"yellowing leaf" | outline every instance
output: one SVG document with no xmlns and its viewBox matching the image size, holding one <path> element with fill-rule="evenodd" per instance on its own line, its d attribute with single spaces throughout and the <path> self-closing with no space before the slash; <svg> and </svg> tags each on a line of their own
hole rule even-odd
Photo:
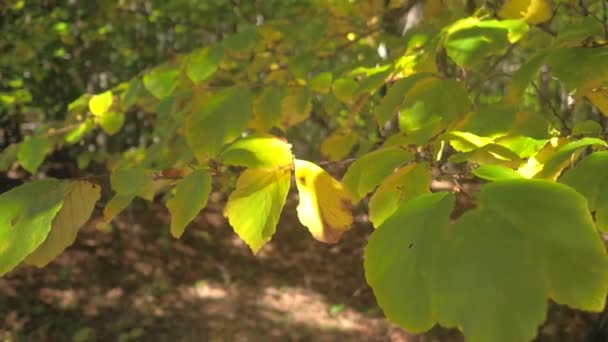
<svg viewBox="0 0 608 342">
<path fill-rule="evenodd" d="M 282 100 L 287 94 L 285 88 L 277 87 L 266 87 L 260 95 L 256 97 L 253 103 L 253 112 L 254 118 L 250 123 L 250 127 L 261 132 L 265 132 L 278 124 L 282 115 Z"/>
<path fill-rule="evenodd" d="M 291 145 L 282 139 L 271 135 L 255 135 L 239 140 L 225 148 L 219 156 L 223 163 L 230 165 L 235 165 L 256 168 L 273 168 L 291 165 L 293 158 L 291 151 Z"/>
<path fill-rule="evenodd" d="M 410 164 L 396 171 L 389 176 L 381 183 L 369 202 L 369 214 L 370 220 L 373 224 L 377 228 L 398 209 L 402 204 L 415 197 L 430 192 L 431 174 L 428 165 L 418 164 Z"/>
<path fill-rule="evenodd" d="M 218 68 L 219 63 L 223 56 L 223 51 L 220 46 L 213 46 L 211 47 L 207 47 L 190 54 L 186 67 L 186 74 L 192 82 L 196 84 L 203 80 L 204 80 L 213 75 Z"/>
<path fill-rule="evenodd" d="M 237 180 L 236 189 L 230 196 L 226 205 L 225 214 L 228 218 L 231 225 L 242 240 L 246 242 L 255 255 L 261 247 L 270 240 L 276 229 L 280 214 L 285 203 L 290 184 L 290 168 L 281 168 L 277 170 L 269 169 L 249 169 L 243 172 Z"/>
<path fill-rule="evenodd" d="M 324 72 L 317 75 L 312 79 L 310 80 L 309 84 L 309 88 L 315 91 L 323 94 L 327 94 L 330 90 L 332 84 L 333 76 L 331 72 Z"/>
<path fill-rule="evenodd" d="M 113 135 L 119 131 L 122 127 L 124 123 L 125 119 L 124 113 L 116 112 L 108 112 L 98 117 L 97 116 L 97 121 L 104 131 L 109 135 Z"/>
<path fill-rule="evenodd" d="M 165 203 L 171 214 L 171 225 L 170 229 L 171 233 L 175 238 L 179 238 L 183 233 L 188 223 L 193 220 L 200 211 L 206 206 L 211 186 L 211 179 L 208 172 L 204 170 L 196 170 L 181 180 L 175 188 L 174 195 Z"/>
<path fill-rule="evenodd" d="M 585 94 L 588 100 L 596 107 L 606 116 L 608 116 L 608 87 L 603 87 L 601 88 L 597 88 L 592 91 Z"/>
<path fill-rule="evenodd" d="M 282 128 L 285 129 L 297 125 L 308 118 L 312 109 L 312 103 L 310 93 L 306 88 L 300 88 L 293 91 L 282 100 L 281 105 L 282 118 L 281 121 Z"/>
<path fill-rule="evenodd" d="M 104 223 L 108 223 L 124 210 L 132 202 L 136 195 L 121 195 L 117 194 L 107 203 L 104 209 L 103 214 Z"/>
<path fill-rule="evenodd" d="M 353 132 L 349 130 L 336 130 L 328 137 L 323 141 L 320 148 L 322 156 L 326 159 L 332 161 L 338 161 L 342 159 L 348 155 L 351 151 L 358 140 L 358 136 Z"/>
<path fill-rule="evenodd" d="M 353 204 L 352 196 L 343 186 L 340 182 L 336 180 L 321 168 L 312 162 L 295 159 L 295 171 L 296 183 L 299 193 L 299 204 L 297 208 L 298 217 L 301 223 L 308 228 L 315 239 L 327 243 L 336 243 L 344 232 L 350 229 L 353 221 L 352 210 Z"/>
<path fill-rule="evenodd" d="M 113 99 L 112 90 L 105 91 L 106 92 L 92 96 L 89 102 L 89 109 L 93 115 L 97 116 L 101 116 L 105 114 L 109 109 L 112 105 Z"/>
<path fill-rule="evenodd" d="M 101 189 L 98 185 L 85 181 L 72 181 L 65 187 L 64 194 L 63 205 L 53 220 L 50 232 L 45 241 L 31 254 L 24 261 L 39 267 L 43 267 L 64 251 L 67 247 L 74 243 L 79 229 L 88 221 L 101 194 Z"/>
<path fill-rule="evenodd" d="M 553 16 L 553 11 L 551 3 L 549 0 L 507 0 L 499 12 L 499 16 L 506 19 L 522 19 L 531 24 L 539 24 L 549 20 Z"/>
</svg>

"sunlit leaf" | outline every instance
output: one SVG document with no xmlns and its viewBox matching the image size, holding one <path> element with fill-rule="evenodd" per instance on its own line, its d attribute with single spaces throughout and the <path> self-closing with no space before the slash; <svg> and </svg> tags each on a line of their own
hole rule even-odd
<svg viewBox="0 0 608 342">
<path fill-rule="evenodd" d="M 96 118 L 97 121 L 104 131 L 106 133 L 109 135 L 113 135 L 117 133 L 122 127 L 125 121 L 125 114 L 121 112 L 106 112 L 106 113 Z"/>
<path fill-rule="evenodd" d="M 177 86 L 180 70 L 178 66 L 170 65 L 166 65 L 160 66 L 150 71 L 143 76 L 143 83 L 145 87 L 152 95 L 158 99 L 162 99 L 171 95 Z"/>
<path fill-rule="evenodd" d="M 219 156 L 220 160 L 225 164 L 243 166 L 253 168 L 273 168 L 291 165 L 293 158 L 291 151 L 291 145 L 284 140 L 271 135 L 255 135 L 237 141 L 224 149 Z"/>
<path fill-rule="evenodd" d="M 510 19 L 522 19 L 531 24 L 539 24 L 549 20 L 553 16 L 553 11 L 551 3 L 549 0 L 507 0 L 503 5 L 498 14 L 503 18 Z"/>
<path fill-rule="evenodd" d="M 279 169 L 249 169 L 243 172 L 238 179 L 235 191 L 231 194 L 226 205 L 225 212 L 231 225 L 242 240 L 246 242 L 255 255 L 261 247 L 270 240 L 276 229 L 280 214 L 285 203 L 290 184 L 291 168 L 281 168 Z"/>
<path fill-rule="evenodd" d="M 166 205 L 171 215 L 171 223 L 170 230 L 173 237 L 178 238 L 182 235 L 188 223 L 193 220 L 200 211 L 206 206 L 211 187 L 211 178 L 208 172 L 204 170 L 195 170 L 183 179 L 179 181 L 173 192 L 173 197 L 166 201 Z"/>
<path fill-rule="evenodd" d="M 583 148 L 595 145 L 604 146 L 608 146 L 606 142 L 600 139 L 594 138 L 584 138 L 579 140 L 570 142 L 563 146 L 548 158 L 543 167 L 534 177 L 537 178 L 541 178 L 554 179 L 558 177 L 560 172 L 571 163 L 572 158 L 573 158 L 581 153 Z"/>
<path fill-rule="evenodd" d="M 74 181 L 67 184 L 64 190 L 63 199 L 63 205 L 53 220 L 49 234 L 41 245 L 25 259 L 25 262 L 32 264 L 38 267 L 44 267 L 68 247 L 73 244 L 80 229 L 89 219 L 101 194 L 101 187 L 95 184 L 85 181 Z"/>
<path fill-rule="evenodd" d="M 299 204 L 297 208 L 298 217 L 301 223 L 308 228 L 314 238 L 324 243 L 336 243 L 345 231 L 349 230 L 353 222 L 352 210 L 353 204 L 352 196 L 339 182 L 317 165 L 311 162 L 295 159 L 295 171 L 296 183 L 299 194 Z"/>
<path fill-rule="evenodd" d="M 511 179 L 518 179 L 523 177 L 518 173 L 512 169 L 501 165 L 493 165 L 483 165 L 479 167 L 472 171 L 475 176 L 482 179 L 492 181 L 497 181 Z"/>
<path fill-rule="evenodd" d="M 10 271 L 39 246 L 47 237 L 51 228 L 52 221 L 63 204 L 64 183 L 54 179 L 46 179 L 31 182 L 15 188 L 4 193 L 0 194 L 0 276 Z"/>
<path fill-rule="evenodd" d="M 93 115 L 97 116 L 101 116 L 105 114 L 109 110 L 112 105 L 113 101 L 113 96 L 112 91 L 108 90 L 108 91 L 92 96 L 89 101 L 89 109 Z"/>
<path fill-rule="evenodd" d="M 223 51 L 220 46 L 213 46 L 201 49 L 189 55 L 185 72 L 189 79 L 196 84 L 208 78 L 215 73 L 223 56 Z"/>
</svg>

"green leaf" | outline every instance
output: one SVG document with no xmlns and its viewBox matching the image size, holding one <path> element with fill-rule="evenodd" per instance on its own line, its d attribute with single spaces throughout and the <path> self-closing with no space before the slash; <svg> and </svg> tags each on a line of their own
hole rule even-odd
<svg viewBox="0 0 608 342">
<path fill-rule="evenodd" d="M 97 116 L 101 116 L 105 114 L 109 110 L 112 105 L 113 101 L 113 95 L 111 90 L 92 96 L 89 101 L 89 109 L 93 115 Z"/>
<path fill-rule="evenodd" d="M 74 144 L 78 142 L 88 133 L 92 131 L 96 127 L 92 118 L 87 118 L 87 119 L 66 135 L 64 139 L 66 143 L 70 144 Z"/>
<path fill-rule="evenodd" d="M 45 137 L 39 136 L 30 136 L 20 143 L 17 152 L 17 158 L 22 167 L 29 172 L 33 174 L 35 173 L 44 160 L 47 154 L 51 151 L 52 147 L 49 140 Z"/>
<path fill-rule="evenodd" d="M 185 73 L 193 83 L 197 84 L 213 75 L 218 68 L 219 64 L 223 57 L 223 49 L 219 46 L 211 46 L 199 50 L 189 55 L 186 67 Z"/>
<path fill-rule="evenodd" d="M 142 93 L 145 93 L 144 86 L 142 80 L 138 77 L 133 77 L 129 82 L 127 87 L 121 95 L 121 103 L 123 108 L 127 109 L 131 107 L 136 104 L 139 99 L 142 95 Z"/>
<path fill-rule="evenodd" d="M 19 145 L 17 144 L 11 144 L 4 149 L 3 149 L 1 153 L 0 154 L 0 172 L 4 172 L 8 170 L 17 158 L 17 154 Z"/>
<path fill-rule="evenodd" d="M 429 193 L 432 176 L 429 166 L 424 164 L 411 164 L 401 168 L 393 173 L 383 180 L 370 200 L 369 205 L 369 220 L 373 223 L 374 227 L 378 227 L 387 219 L 402 205 L 406 202 L 420 195 Z"/>
<path fill-rule="evenodd" d="M 608 227 L 605 220 L 598 220 L 598 214 L 605 219 L 608 209 L 608 152 L 605 151 L 601 152 L 592 153 L 562 175 L 558 181 L 573 188 L 587 199 L 589 210 L 596 212 L 596 220 L 600 229 L 605 232 L 608 232 Z"/>
<path fill-rule="evenodd" d="M 542 65 L 545 62 L 549 52 L 548 50 L 542 50 L 529 57 L 524 63 L 513 75 L 507 89 L 507 93 L 505 98 L 508 103 L 516 105 L 520 102 L 525 91 L 531 81 L 533 81 L 536 74 Z"/>
<path fill-rule="evenodd" d="M 124 168 L 113 171 L 111 175 L 111 185 L 113 190 L 119 195 L 131 195 L 135 196 L 141 194 L 149 187 L 152 180 L 147 171 L 141 168 Z"/>
<path fill-rule="evenodd" d="M 312 108 L 312 93 L 306 88 L 295 88 L 290 91 L 289 94 L 284 97 L 281 103 L 281 109 L 282 113 L 280 127 L 284 129 L 294 126 L 304 121 L 309 118 Z"/>
<path fill-rule="evenodd" d="M 125 114 L 121 112 L 107 112 L 96 119 L 106 134 L 113 135 L 117 133 L 122 127 L 125 121 Z"/>
<path fill-rule="evenodd" d="M 367 154 L 356 160 L 348 169 L 343 179 L 344 186 L 359 200 L 371 192 L 387 177 L 392 174 L 395 169 L 407 162 L 413 160 L 414 154 L 396 146 L 394 147 L 382 148 Z"/>
<path fill-rule="evenodd" d="M 246 128 L 248 120 L 252 117 L 253 96 L 249 90 L 245 88 L 230 88 L 214 93 L 200 109 L 192 114 L 186 121 L 185 131 L 188 144 L 199 162 L 204 162 L 209 157 L 217 156 L 222 149 L 223 145 L 232 141 L 239 137 Z"/>
<path fill-rule="evenodd" d="M 257 36 L 257 32 L 256 27 L 250 27 L 242 31 L 232 35 L 222 41 L 223 47 L 230 51 L 237 52 L 242 52 L 252 48 L 254 43 Z"/>
<path fill-rule="evenodd" d="M 317 58 L 316 54 L 312 51 L 306 51 L 295 56 L 288 61 L 288 68 L 291 73 L 297 78 L 305 78 L 312 68 Z"/>
<path fill-rule="evenodd" d="M 548 61 L 552 68 L 554 75 L 564 83 L 569 90 L 580 90 L 582 94 L 599 86 L 608 78 L 608 66 L 606 62 L 608 59 L 608 50 L 600 48 L 587 48 L 577 47 L 575 48 L 565 48 L 557 49 L 549 56 Z"/>
<path fill-rule="evenodd" d="M 490 164 L 488 165 L 483 165 L 479 167 L 472 171 L 475 176 L 482 179 L 492 181 L 496 181 L 512 179 L 520 179 L 524 177 L 512 169 L 505 166 L 499 165 L 494 165 Z"/>
<path fill-rule="evenodd" d="M 333 93 L 338 100 L 346 104 L 353 104 L 355 100 L 356 93 L 358 89 L 358 84 L 353 78 L 348 77 L 346 78 L 342 78 L 335 80 L 332 86 Z"/>
<path fill-rule="evenodd" d="M 401 106 L 405 96 L 410 89 L 420 80 L 430 76 L 426 74 L 417 74 L 415 75 L 397 80 L 393 85 L 389 87 L 387 92 L 380 102 L 374 113 L 375 116 L 379 124 L 382 125 L 393 117 Z"/>
<path fill-rule="evenodd" d="M 478 194 L 477 208 L 467 212 L 454 223 L 450 223 L 450 215 L 454 202 L 453 195 L 440 193 L 418 197 L 404 205 L 372 234 L 365 253 L 366 277 L 380 305 L 390 319 L 412 332 L 424 331 L 437 323 L 447 327 L 456 326 L 461 327 L 468 341 L 477 342 L 490 341 L 496 342 L 529 341 L 536 335 L 538 327 L 545 318 L 548 299 L 580 309 L 598 311 L 603 309 L 608 288 L 608 258 L 602 241 L 595 230 L 583 197 L 568 187 L 548 181 L 513 179 L 486 184 Z"/>
<path fill-rule="evenodd" d="M 249 169 L 243 172 L 237 180 L 236 189 L 230 196 L 226 205 L 226 214 L 232 227 L 242 240 L 246 242 L 255 255 L 262 246 L 270 240 L 276 229 L 280 214 L 285 203 L 290 184 L 290 177 L 291 173 L 289 168 L 283 168 L 278 170 L 266 169 Z"/>
<path fill-rule="evenodd" d="M 211 187 L 211 178 L 209 174 L 206 170 L 195 170 L 180 181 L 175 188 L 174 195 L 165 203 L 171 215 L 171 225 L 170 229 L 172 236 L 179 239 L 183 233 L 188 223 L 193 220 L 200 211 L 206 206 Z"/>
<path fill-rule="evenodd" d="M 64 183 L 54 179 L 47 179 L 34 181 L 12 189 L 0 195 L 0 276 L 10 271 L 39 246 L 46 238 L 51 228 L 52 221 L 62 206 L 63 198 Z"/>
<path fill-rule="evenodd" d="M 124 210 L 128 207 L 135 197 L 136 196 L 131 194 L 123 195 L 117 194 L 107 203 L 105 207 L 103 212 L 104 222 L 108 223 Z"/>
<path fill-rule="evenodd" d="M 145 87 L 152 95 L 158 99 L 163 99 L 171 95 L 177 86 L 178 81 L 180 74 L 180 70 L 178 66 L 173 66 L 167 64 L 155 68 L 147 73 L 143 77 L 143 83 Z"/>
<path fill-rule="evenodd" d="M 527 24 L 521 20 L 488 20 L 482 21 L 474 17 L 470 17 L 458 21 L 451 26 L 446 32 L 443 44 L 449 57 L 460 66 L 465 67 L 473 67 L 480 64 L 487 57 L 499 55 L 505 53 L 509 45 L 516 42 L 526 34 L 529 28 Z"/>
<path fill-rule="evenodd" d="M 256 135 L 239 140 L 225 148 L 219 156 L 220 160 L 225 164 L 243 166 L 253 168 L 276 168 L 291 165 L 293 161 L 293 156 L 291 152 L 291 145 L 282 139 L 271 135 Z"/>
<path fill-rule="evenodd" d="M 324 72 L 317 75 L 312 79 L 310 80 L 309 84 L 309 88 L 314 91 L 322 94 L 326 94 L 330 91 L 332 84 L 333 76 L 331 72 Z"/>
<path fill-rule="evenodd" d="M 570 142 L 563 146 L 548 159 L 544 164 L 543 168 L 533 176 L 537 178 L 556 179 L 561 171 L 568 165 L 573 157 L 581 153 L 583 148 L 595 145 L 608 146 L 606 142 L 600 139 L 594 138 L 584 138 L 579 140 Z"/>
<path fill-rule="evenodd" d="M 258 96 L 256 98 L 253 104 L 253 112 L 254 118 L 251 124 L 252 127 L 257 130 L 265 133 L 273 127 L 278 125 L 282 115 L 282 101 L 287 94 L 286 89 L 281 87 L 271 87 L 273 86 L 264 88 L 263 92 Z"/>
<path fill-rule="evenodd" d="M 73 244 L 79 230 L 89 219 L 101 194 L 101 189 L 98 185 L 85 181 L 74 181 L 67 184 L 64 191 L 63 200 L 63 205 L 53 220 L 50 232 L 42 244 L 31 254 L 25 260 L 26 263 L 32 264 L 38 267 L 44 267 L 59 255 L 69 246 Z"/>
</svg>

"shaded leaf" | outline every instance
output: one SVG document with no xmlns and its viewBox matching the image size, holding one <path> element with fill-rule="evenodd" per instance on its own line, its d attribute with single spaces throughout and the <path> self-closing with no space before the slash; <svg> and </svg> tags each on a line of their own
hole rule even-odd
<svg viewBox="0 0 608 342">
<path fill-rule="evenodd" d="M 171 95 L 177 86 L 179 75 L 180 77 L 180 70 L 178 66 L 168 65 L 169 64 L 157 67 L 147 73 L 143 77 L 143 83 L 145 87 L 152 95 L 158 99 L 163 99 Z"/>
<path fill-rule="evenodd" d="M 206 206 L 211 187 L 211 178 L 209 174 L 206 170 L 196 170 L 178 182 L 174 190 L 173 196 L 165 203 L 171 215 L 171 223 L 170 230 L 173 237 L 178 238 L 182 235 L 188 223 L 193 220 L 200 211 Z"/>
<path fill-rule="evenodd" d="M 352 150 L 358 140 L 358 135 L 350 130 L 339 129 L 335 131 L 322 142 L 320 148 L 321 155 L 326 159 L 332 161 L 339 161 L 346 157 Z"/>
<path fill-rule="evenodd" d="M 192 82 L 196 84 L 212 76 L 216 71 L 223 56 L 223 49 L 219 46 L 211 46 L 199 50 L 189 55 L 185 70 L 186 74 Z"/>
<path fill-rule="evenodd" d="M 18 161 L 24 169 L 33 174 L 36 172 L 44 160 L 47 154 L 51 151 L 52 147 L 49 140 L 45 137 L 39 136 L 30 136 L 20 143 L 17 152 L 17 159 Z"/>
</svg>

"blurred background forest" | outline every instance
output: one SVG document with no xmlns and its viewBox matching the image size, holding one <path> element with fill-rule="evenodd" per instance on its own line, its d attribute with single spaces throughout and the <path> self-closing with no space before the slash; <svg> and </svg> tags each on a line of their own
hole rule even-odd
<svg viewBox="0 0 608 342">
<path fill-rule="evenodd" d="M 77 243 L 46 268 L 21 267 L 0 279 L 0 341 L 11 341 L 404 341 L 462 341 L 460 333 L 437 328 L 424 335 L 414 337 L 385 320 L 365 282 L 361 260 L 366 238 L 373 229 L 364 216 L 356 220 L 356 227 L 337 245 L 323 245 L 312 239 L 295 218 L 295 210 L 284 210 L 276 237 L 254 258 L 247 246 L 235 236 L 223 217 L 221 205 L 209 205 L 178 241 L 171 238 L 168 231 L 170 219 L 162 204 L 138 201 L 107 227 L 99 230 L 94 219 L 79 235 Z M 105 0 L 88 1 L 67 0 L 0 0 L 0 150 L 7 148 L 44 123 L 65 120 L 70 105 L 84 93 L 98 93 L 124 82 L 146 70 L 179 54 L 220 41 L 248 26 L 275 19 L 299 17 L 306 7 L 317 6 L 318 0 Z M 46 175 L 61 178 L 104 172 L 96 160 L 102 151 L 114 151 L 146 145 L 153 123 L 144 108 L 135 108 L 126 118 L 124 128 L 110 139 L 102 131 L 69 147 L 52 153 L 38 172 Z M 595 316 L 555 307 L 539 336 L 539 341 L 579 341 L 594 324 Z M 385 29 L 398 37 L 405 17 L 411 8 L 408 1 L 386 1 Z M 0 193 L 20 184 L 29 176 L 23 170 L 0 158 Z M 329 134 L 328 128 L 320 123 L 306 128 L 307 134 L 300 139 L 314 154 L 319 138 Z M 289 197 L 287 207 L 295 207 L 294 199 Z"/>
</svg>

